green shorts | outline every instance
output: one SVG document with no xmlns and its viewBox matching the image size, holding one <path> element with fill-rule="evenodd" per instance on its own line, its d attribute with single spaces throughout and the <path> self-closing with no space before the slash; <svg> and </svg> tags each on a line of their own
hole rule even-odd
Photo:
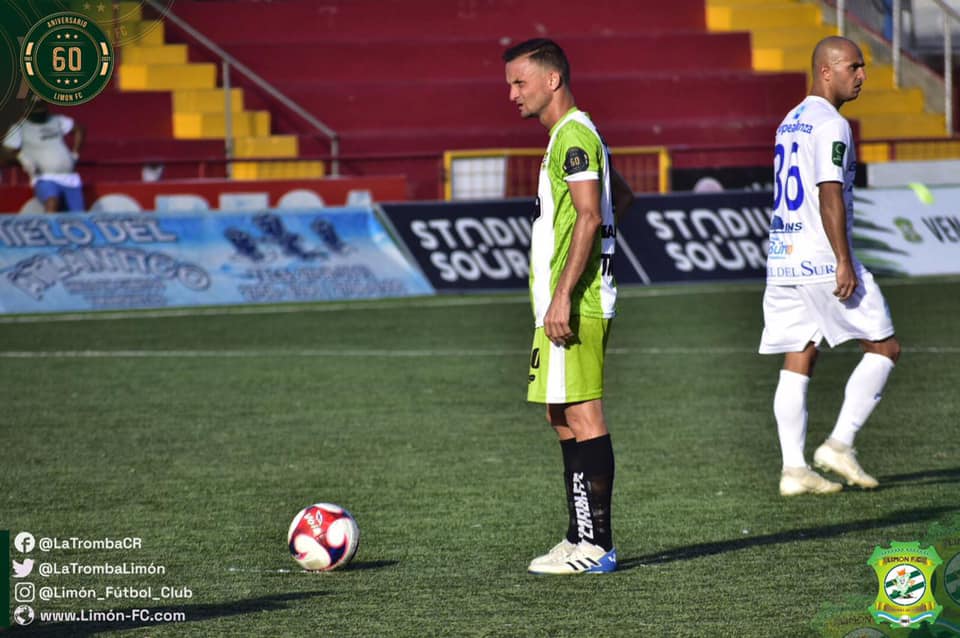
<svg viewBox="0 0 960 638">
<path fill-rule="evenodd" d="M 611 323 L 611 319 L 572 316 L 570 322 L 575 338 L 563 346 L 558 346 L 549 341 L 541 327 L 536 328 L 532 346 L 527 400 L 534 403 L 557 404 L 573 403 L 601 398 L 603 393 L 603 373 L 605 353 Z"/>
</svg>

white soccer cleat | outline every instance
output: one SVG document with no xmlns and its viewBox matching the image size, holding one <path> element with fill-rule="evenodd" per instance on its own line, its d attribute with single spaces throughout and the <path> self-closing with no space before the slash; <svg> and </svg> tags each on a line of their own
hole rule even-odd
<svg viewBox="0 0 960 638">
<path fill-rule="evenodd" d="M 835 493 L 842 490 L 842 485 L 828 480 L 807 467 L 801 468 L 785 468 L 780 479 L 779 489 L 782 496 L 794 496 L 802 494 L 824 494 Z"/>
<path fill-rule="evenodd" d="M 539 573 L 537 569 L 545 565 L 561 564 L 565 562 L 567 558 L 574 550 L 578 545 L 570 542 L 565 538 L 557 544 L 547 553 L 533 559 L 528 566 L 528 570 L 532 573 Z"/>
<path fill-rule="evenodd" d="M 561 575 L 585 573 L 607 573 L 615 571 L 617 567 L 617 554 L 615 548 L 608 551 L 596 545 L 582 541 L 564 558 L 549 562 L 545 561 L 535 566 L 531 564 L 527 571 L 534 574 L 550 574 Z"/>
<path fill-rule="evenodd" d="M 848 448 L 844 451 L 839 451 L 827 443 L 823 443 L 814 453 L 814 463 L 819 469 L 832 472 L 846 479 L 848 485 L 856 485 L 866 489 L 876 488 L 879 483 L 875 478 L 865 472 L 856 459 L 856 451 L 852 448 Z"/>
</svg>

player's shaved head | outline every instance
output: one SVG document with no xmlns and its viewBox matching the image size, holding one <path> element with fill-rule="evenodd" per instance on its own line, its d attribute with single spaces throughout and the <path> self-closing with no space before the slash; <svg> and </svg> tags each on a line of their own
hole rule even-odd
<svg viewBox="0 0 960 638">
<path fill-rule="evenodd" d="M 811 71 L 812 81 L 811 94 L 825 98 L 837 108 L 846 102 L 857 98 L 866 76 L 863 56 L 859 47 L 851 40 L 838 36 L 830 36 L 820 41 L 813 50 Z"/>
<path fill-rule="evenodd" d="M 824 66 L 829 66 L 845 53 L 852 50 L 859 56 L 860 52 L 859 47 L 852 41 L 844 37 L 838 36 L 828 36 L 820 41 L 814 49 L 812 56 L 812 71 L 815 76 L 818 72 L 818 70 Z"/>
</svg>

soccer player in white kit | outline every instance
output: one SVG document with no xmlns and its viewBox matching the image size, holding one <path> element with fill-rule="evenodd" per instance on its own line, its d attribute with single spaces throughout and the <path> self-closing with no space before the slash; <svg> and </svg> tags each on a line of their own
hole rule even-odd
<svg viewBox="0 0 960 638">
<path fill-rule="evenodd" d="M 766 288 L 763 301 L 764 327 L 759 350 L 761 354 L 785 354 L 773 402 L 783 463 L 779 492 L 785 496 L 839 492 L 842 484 L 828 480 L 808 467 L 804 454 L 807 425 L 807 389 L 822 339 L 832 347 L 851 339 L 859 339 L 864 355 L 846 383 L 843 404 L 831 435 L 813 454 L 816 467 L 840 475 L 848 484 L 872 489 L 879 483 L 859 466 L 853 445 L 856 434 L 875 408 L 901 351 L 887 305 L 871 274 L 852 253 L 853 193 L 856 160 L 851 128 L 837 109 L 859 96 L 865 76 L 863 56 L 855 42 L 833 35 L 817 43 L 812 58 L 812 89 L 806 99 L 788 113 L 776 132 L 773 216 L 770 229 Z"/>
</svg>

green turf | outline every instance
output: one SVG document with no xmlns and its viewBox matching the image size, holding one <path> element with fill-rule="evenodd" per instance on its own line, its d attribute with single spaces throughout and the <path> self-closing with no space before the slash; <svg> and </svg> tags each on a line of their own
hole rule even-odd
<svg viewBox="0 0 960 638">
<path fill-rule="evenodd" d="M 882 483 L 873 493 L 850 489 L 832 497 L 781 498 L 776 491 L 780 460 L 771 405 L 780 359 L 754 354 L 761 326 L 760 285 L 698 286 L 624 290 L 610 343 L 606 408 L 617 455 L 614 528 L 623 570 L 609 576 L 529 577 L 526 562 L 558 540 L 565 524 L 559 450 L 539 408 L 524 402 L 531 325 L 525 295 L 461 297 L 274 308 L 214 309 L 198 315 L 155 313 L 0 322 L 3 454 L 0 470 L 0 528 L 56 537 L 142 537 L 138 551 L 61 551 L 33 556 L 48 562 L 132 562 L 165 566 L 166 575 L 30 577 L 38 585 L 70 587 L 186 587 L 192 596 L 180 599 L 36 602 L 36 610 L 183 611 L 184 623 L 65 622 L 10 629 L 13 636 L 816 636 L 813 621 L 823 609 L 851 597 L 871 602 L 878 586 L 866 562 L 876 545 L 921 539 L 932 524 L 959 511 L 960 280 L 882 281 L 905 351 L 878 409 L 858 440 L 861 461 Z M 284 544 L 288 522 L 301 507 L 315 501 L 339 502 L 356 514 L 363 540 L 351 568 L 326 575 L 297 572 Z M 830 429 L 858 351 L 847 346 L 823 354 L 810 388 L 809 454 Z"/>
</svg>

